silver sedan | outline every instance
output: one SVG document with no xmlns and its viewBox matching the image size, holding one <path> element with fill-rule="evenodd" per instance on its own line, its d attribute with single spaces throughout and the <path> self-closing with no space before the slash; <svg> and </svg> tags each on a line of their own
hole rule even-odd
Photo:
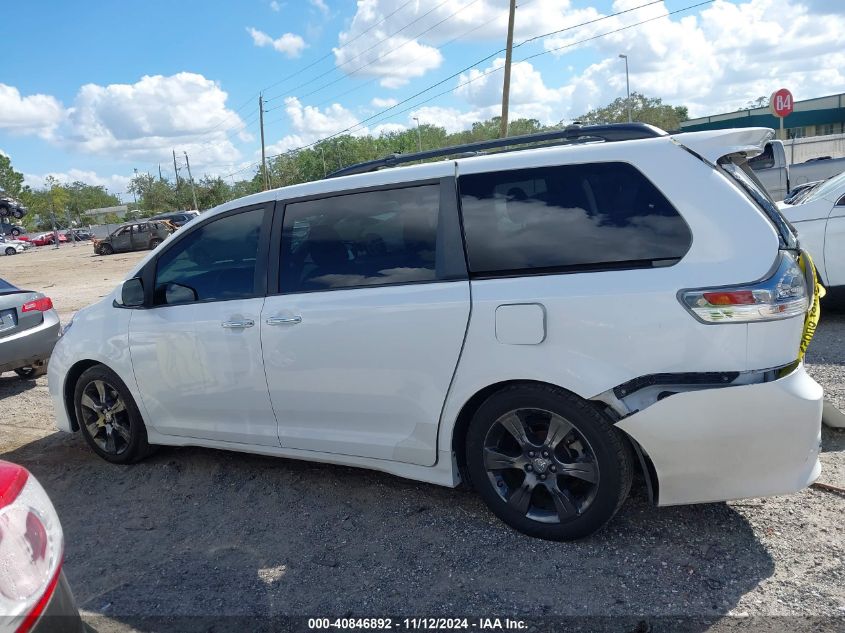
<svg viewBox="0 0 845 633">
<path fill-rule="evenodd" d="M 0 373 L 7 371 L 15 371 L 21 378 L 28 379 L 33 378 L 43 373 L 60 331 L 60 321 L 50 298 L 39 292 L 20 289 L 0 278 Z"/>
</svg>

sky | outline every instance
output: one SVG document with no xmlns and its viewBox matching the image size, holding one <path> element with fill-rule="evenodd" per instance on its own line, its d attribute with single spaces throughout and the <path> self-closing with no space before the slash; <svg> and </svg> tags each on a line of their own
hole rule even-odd
<svg viewBox="0 0 845 633">
<path fill-rule="evenodd" d="M 30 186 L 40 187 L 49 174 L 66 183 L 78 180 L 103 186 L 128 201 L 126 187 L 135 170 L 173 178 L 173 150 L 181 171 L 187 152 L 194 178 L 207 173 L 235 180 L 250 178 L 260 157 L 258 94 L 264 94 L 266 151 L 271 155 L 293 150 L 346 130 L 353 134 L 376 134 L 431 123 L 456 131 L 500 113 L 508 0 L 149 0 L 134 3 L 97 0 L 78 2 L 30 0 L 8 4 L 5 10 L 4 55 L 0 64 L 0 147 Z M 692 118 L 735 110 L 784 86 L 799 100 L 845 91 L 845 0 L 715 0 L 696 7 L 703 0 L 518 0 L 516 13 L 509 116 L 537 118 L 545 124 L 569 120 L 625 94 L 625 63 L 618 55 L 628 54 L 631 90 L 688 107 Z"/>
</svg>

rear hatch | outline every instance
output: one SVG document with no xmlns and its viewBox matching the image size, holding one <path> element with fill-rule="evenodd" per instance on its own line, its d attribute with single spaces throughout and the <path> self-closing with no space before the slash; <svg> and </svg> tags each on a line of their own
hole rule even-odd
<svg viewBox="0 0 845 633">
<path fill-rule="evenodd" d="M 774 131 L 768 128 L 745 128 L 680 134 L 673 137 L 674 141 L 729 179 L 757 208 L 773 227 L 779 239 L 779 250 L 768 277 L 758 280 L 738 280 L 739 284 L 717 288 L 693 289 L 682 293 L 682 303 L 703 323 L 744 323 L 748 325 L 747 359 L 750 365 L 761 369 L 789 365 L 802 357 L 813 334 L 818 317 L 819 291 L 811 259 L 800 249 L 796 230 L 786 219 L 747 163 L 749 159 L 761 153 L 766 143 L 774 137 Z M 749 253 L 754 258 L 758 253 Z"/>
<path fill-rule="evenodd" d="M 773 226 L 778 234 L 782 249 L 798 251 L 799 245 L 796 230 L 783 215 L 777 205 L 748 164 L 748 160 L 762 153 L 766 143 L 774 138 L 774 131 L 769 128 L 744 128 L 685 133 L 673 136 L 673 140 L 705 162 L 729 177 L 754 203 L 758 207 Z"/>
</svg>

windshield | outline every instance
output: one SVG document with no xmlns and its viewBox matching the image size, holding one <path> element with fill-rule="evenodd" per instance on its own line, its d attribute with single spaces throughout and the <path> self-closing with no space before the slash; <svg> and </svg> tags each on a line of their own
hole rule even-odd
<svg viewBox="0 0 845 633">
<path fill-rule="evenodd" d="M 777 231 L 782 247 L 789 248 L 797 248 L 797 233 L 790 223 L 785 219 L 768 193 L 759 181 L 745 161 L 738 165 L 727 157 L 719 160 L 719 166 L 737 182 L 745 192 L 763 211 Z"/>
<path fill-rule="evenodd" d="M 843 172 L 826 180 L 811 190 L 803 199 L 804 202 L 808 202 L 827 197 L 829 193 L 833 193 L 842 188 L 845 187 L 845 172 Z"/>
<path fill-rule="evenodd" d="M 12 291 L 18 291 L 18 288 L 6 281 L 0 278 L 0 294 L 6 293 Z"/>
</svg>

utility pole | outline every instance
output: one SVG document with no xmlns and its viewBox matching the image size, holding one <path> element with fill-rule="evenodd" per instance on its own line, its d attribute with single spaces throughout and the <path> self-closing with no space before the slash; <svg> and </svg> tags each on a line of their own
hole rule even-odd
<svg viewBox="0 0 845 633">
<path fill-rule="evenodd" d="M 191 185 L 192 196 L 193 200 L 194 210 L 198 210 L 197 200 L 196 197 L 194 183 L 191 173 L 189 159 L 186 151 L 184 153 L 186 161 L 186 165 L 189 176 L 189 180 Z"/>
<path fill-rule="evenodd" d="M 173 162 L 175 178 L 175 189 L 178 196 L 179 184 L 179 180 L 178 169 L 176 160 L 175 149 L 173 149 Z"/>
<path fill-rule="evenodd" d="M 68 226 L 71 237 L 72 246 L 76 246 L 77 239 L 76 234 L 75 228 L 74 228 L 72 223 L 69 209 L 67 207 L 65 208 L 67 223 L 68 221 Z"/>
<path fill-rule="evenodd" d="M 630 94 L 629 71 L 628 62 L 628 56 L 625 54 L 619 54 L 619 58 L 620 58 L 625 60 L 626 82 L 626 90 L 627 98 L 626 102 L 627 106 L 628 122 L 631 123 L 632 121 L 631 101 Z"/>
<path fill-rule="evenodd" d="M 324 150 L 321 144 L 319 148 L 321 155 L 324 173 L 324 179 L 327 175 L 327 170 L 324 151 Z"/>
<path fill-rule="evenodd" d="M 160 182 L 163 182 L 163 178 L 161 168 L 160 162 L 158 165 L 159 177 Z"/>
<path fill-rule="evenodd" d="M 509 14 L 504 75 L 501 122 L 500 137 L 504 138 L 508 136 L 508 119 L 509 97 L 513 40 L 513 35 L 516 5 L 516 0 L 510 0 Z"/>
<path fill-rule="evenodd" d="M 259 94 L 259 103 L 260 125 L 261 149 L 262 163 L 263 183 L 265 191 L 269 189 L 269 181 L 267 169 L 265 147 L 264 124 L 263 94 Z"/>
<path fill-rule="evenodd" d="M 134 184 L 132 192 L 133 194 L 133 200 L 136 205 L 137 203 L 137 198 L 135 189 L 136 189 L 138 184 L 137 182 L 137 178 L 138 172 L 137 168 L 133 168 L 134 176 Z"/>
</svg>

